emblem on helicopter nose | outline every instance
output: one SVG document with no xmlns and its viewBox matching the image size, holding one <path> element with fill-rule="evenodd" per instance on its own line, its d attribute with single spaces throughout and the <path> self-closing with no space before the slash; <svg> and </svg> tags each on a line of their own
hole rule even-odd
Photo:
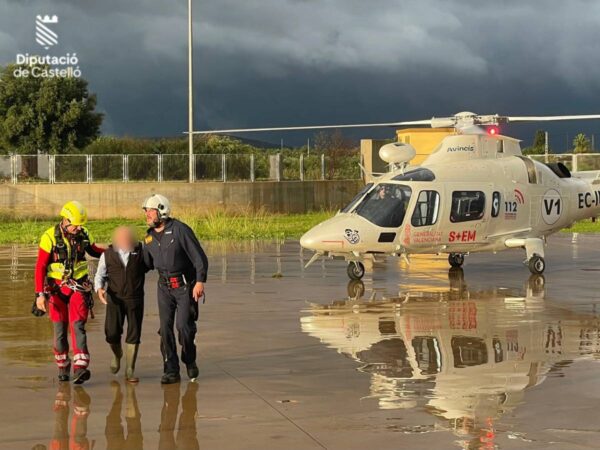
<svg viewBox="0 0 600 450">
<path fill-rule="evenodd" d="M 358 230 L 346 229 L 345 232 L 345 237 L 350 244 L 356 244 L 360 242 L 360 236 Z"/>
</svg>

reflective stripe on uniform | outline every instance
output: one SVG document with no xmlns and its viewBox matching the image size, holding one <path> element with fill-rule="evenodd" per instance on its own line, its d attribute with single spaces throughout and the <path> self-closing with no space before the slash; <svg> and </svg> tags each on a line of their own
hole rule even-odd
<svg viewBox="0 0 600 450">
<path fill-rule="evenodd" d="M 62 280 L 64 275 L 64 271 L 65 269 L 64 264 L 57 262 L 49 264 L 48 268 L 47 277 L 53 279 Z M 82 278 L 88 274 L 88 267 L 86 261 L 80 261 L 82 262 L 77 262 L 71 275 L 71 278 L 78 280 Z"/>
<path fill-rule="evenodd" d="M 64 368 L 69 366 L 70 365 L 70 361 L 68 358 L 67 354 L 56 354 L 54 355 L 56 363 L 59 368 Z"/>
<path fill-rule="evenodd" d="M 73 357 L 74 364 L 77 366 L 81 366 L 85 367 L 89 364 L 89 360 L 90 358 L 88 354 L 80 353 L 76 353 Z"/>
</svg>

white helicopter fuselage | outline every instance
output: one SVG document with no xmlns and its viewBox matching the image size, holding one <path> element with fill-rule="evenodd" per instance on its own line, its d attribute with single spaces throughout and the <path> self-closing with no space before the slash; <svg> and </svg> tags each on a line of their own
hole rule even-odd
<svg viewBox="0 0 600 450">
<path fill-rule="evenodd" d="M 314 227 L 301 238 L 301 245 L 322 255 L 342 256 L 351 262 L 371 258 L 378 254 L 401 255 L 436 253 L 462 254 L 485 251 L 498 251 L 510 248 L 526 248 L 528 258 L 537 255 L 543 256 L 544 238 L 582 219 L 600 215 L 600 184 L 571 176 L 564 166 L 551 167 L 523 156 L 518 141 L 507 136 L 480 134 L 456 134 L 445 138 L 440 145 L 421 166 L 398 169 L 378 177 L 363 190 L 352 203 L 334 217 Z"/>
</svg>

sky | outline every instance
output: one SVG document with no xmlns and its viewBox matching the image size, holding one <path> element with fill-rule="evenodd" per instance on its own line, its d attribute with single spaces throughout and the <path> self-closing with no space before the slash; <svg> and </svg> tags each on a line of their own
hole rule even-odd
<svg viewBox="0 0 600 450">
<path fill-rule="evenodd" d="M 530 115 L 600 113 L 600 2 L 584 0 L 489 1 L 450 0 L 194 0 L 195 128 L 201 129 L 379 122 L 425 119 L 467 110 L 483 114 Z M 14 61 L 17 53 L 61 55 L 76 53 L 83 78 L 89 81 L 90 91 L 97 94 L 99 110 L 105 114 L 102 132 L 110 135 L 151 136 L 177 136 L 187 129 L 187 0 L 0 0 L 0 66 Z M 577 122 L 550 126 L 550 143 L 560 149 L 579 131 L 597 134 L 600 147 L 600 123 Z M 35 16 L 58 15 L 59 23 L 51 26 L 58 36 L 58 44 L 46 51 L 35 40 Z M 273 142 L 297 143 L 310 136 L 306 133 L 273 133 L 257 136 Z M 511 125 L 505 132 L 530 142 L 537 125 Z M 392 136 L 392 129 L 352 131 L 353 138 Z"/>
</svg>

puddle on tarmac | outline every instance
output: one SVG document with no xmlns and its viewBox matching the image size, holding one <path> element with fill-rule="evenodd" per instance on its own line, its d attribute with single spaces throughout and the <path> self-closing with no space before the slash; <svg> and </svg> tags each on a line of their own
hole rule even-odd
<svg viewBox="0 0 600 450">
<path fill-rule="evenodd" d="M 50 322 L 33 316 L 29 313 L 34 299 L 33 286 L 33 271 L 37 254 L 36 246 L 13 245 L 0 247 L 0 290 L 3 294 L 4 301 L 0 302 L 0 354 L 8 364 L 15 365 L 39 366 L 49 363 L 52 359 L 52 354 L 48 350 L 47 342 L 51 342 L 52 330 Z M 282 271 L 283 242 L 254 241 L 228 242 L 210 242 L 205 244 L 205 249 L 211 257 L 211 266 L 218 271 L 222 283 L 232 278 L 241 278 L 253 284 L 256 277 L 260 276 L 271 278 L 273 273 Z M 269 259 L 274 258 L 265 271 L 263 262 L 257 263 L 256 259 L 259 254 L 268 255 Z M 88 331 L 100 330 L 103 326 L 102 320 L 88 322 Z M 95 268 L 95 261 L 90 261 L 90 270 L 93 275 Z M 244 260 L 244 264 L 237 264 L 238 259 Z M 147 315 L 157 315 L 148 310 Z M 299 267 L 303 260 L 298 259 Z"/>
<path fill-rule="evenodd" d="M 462 269 L 451 269 L 444 287 L 429 285 L 427 289 L 419 285 L 419 280 L 409 287 L 402 287 L 396 296 L 375 289 L 367 290 L 362 282 L 349 282 L 348 298 L 323 304 L 311 304 L 300 323 L 303 331 L 339 353 L 352 358 L 359 364 L 357 370 L 370 376 L 370 390 L 361 395 L 375 400 L 380 409 L 388 410 L 417 408 L 426 411 L 437 418 L 437 424 L 463 438 L 471 437 L 476 444 L 491 443 L 499 420 L 522 403 L 526 389 L 543 383 L 548 377 L 561 377 L 565 368 L 582 359 L 595 359 L 600 351 L 600 319 L 594 315 L 577 313 L 546 302 L 544 280 L 541 276 L 532 277 L 523 289 L 468 289 Z M 405 427 L 390 424 L 390 429 L 405 433 L 425 433 L 435 431 L 437 427 Z"/>
<path fill-rule="evenodd" d="M 467 267 L 467 282 L 461 269 L 448 272 L 445 258 L 430 258 L 420 263 L 417 258 L 408 268 L 401 260 L 377 265 L 375 273 L 368 273 L 365 281 L 346 284 L 343 266 L 321 261 L 307 270 L 303 267 L 311 254 L 303 255 L 296 242 L 292 247 L 276 243 L 243 243 L 232 246 L 220 243 L 206 245 L 211 257 L 211 276 L 215 283 L 238 284 L 245 289 L 260 279 L 269 281 L 252 288 L 254 294 L 278 301 L 279 286 L 291 279 L 304 289 L 298 296 L 312 296 L 300 324 L 303 332 L 343 355 L 355 359 L 357 370 L 370 381 L 364 392 L 355 392 L 357 404 L 365 399 L 379 410 L 425 411 L 435 419 L 433 424 L 413 424 L 387 417 L 380 424 L 383 430 L 398 434 L 422 435 L 452 431 L 457 444 L 466 448 L 494 448 L 495 435 L 503 431 L 510 440 L 530 442 L 528 435 L 510 429 L 503 422 L 524 400 L 527 389 L 540 385 L 549 378 L 565 376 L 565 370 L 579 360 L 595 359 L 600 351 L 600 319 L 588 307 L 586 312 L 554 304 L 548 297 L 542 277 L 532 278 L 521 287 L 512 282 L 507 289 L 493 279 L 510 276 L 503 273 L 488 277 L 484 270 L 474 266 Z M 0 288 L 5 295 L 0 305 L 0 357 L 6 364 L 33 367 L 50 364 L 52 356 L 48 348 L 52 333 L 49 321 L 36 319 L 29 312 L 33 300 L 32 275 L 35 258 L 35 247 L 0 247 Z M 197 448 L 196 424 L 224 422 L 246 418 L 240 411 L 229 414 L 198 414 L 195 382 L 146 393 L 146 400 L 161 397 L 159 437 L 159 448 Z M 135 386 L 114 382 L 109 386 L 93 386 L 88 390 L 109 403 L 101 416 L 108 446 L 118 448 L 142 448 L 141 416 Z M 87 390 L 66 384 L 52 388 L 54 441 L 68 445 L 69 436 L 85 441 L 90 399 Z M 34 389 L 49 383 L 47 377 L 18 376 L 19 387 Z M 308 402 L 280 395 L 278 405 L 292 409 L 304 407 Z M 324 285 L 331 287 L 340 286 L 334 298 L 321 298 L 318 292 Z M 305 286 L 305 278 L 322 278 L 313 290 Z M 98 332 L 103 321 L 97 320 L 89 325 Z M 272 273 L 283 273 L 283 280 L 272 280 Z M 478 280 L 478 286 L 468 285 L 469 276 Z M 582 305 L 590 295 L 589 289 L 582 293 Z M 297 328 L 296 308 L 292 313 Z M 519 266 L 512 273 L 523 274 Z"/>
</svg>

